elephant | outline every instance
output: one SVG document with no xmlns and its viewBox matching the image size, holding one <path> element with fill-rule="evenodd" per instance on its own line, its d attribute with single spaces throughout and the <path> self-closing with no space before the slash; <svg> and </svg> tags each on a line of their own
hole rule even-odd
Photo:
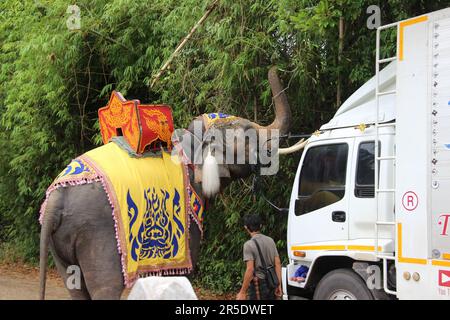
<svg viewBox="0 0 450 320">
<path fill-rule="evenodd" d="M 106 194 L 99 181 L 94 183 L 59 188 L 51 193 L 47 204 L 40 234 L 40 299 L 45 299 L 45 291 L 48 251 L 52 253 L 57 270 L 65 283 L 68 277 L 67 268 L 72 265 L 78 265 L 81 271 L 81 288 L 68 290 L 72 299 L 120 299 L 124 288 L 124 280 L 121 267 L 121 259 L 118 252 L 113 219 L 111 217 L 111 207 Z M 213 161 L 207 169 L 205 164 L 195 164 L 189 167 L 189 178 L 193 187 L 204 200 L 211 199 L 215 196 L 233 180 L 249 176 L 254 172 L 253 167 L 249 163 L 239 164 L 223 164 L 219 165 Z M 236 117 L 233 128 L 246 130 L 251 129 L 259 130 L 263 128 L 276 129 L 282 134 L 288 133 L 291 121 L 291 111 L 275 67 L 271 67 L 268 74 L 269 83 L 272 91 L 275 111 L 275 120 L 269 125 L 264 127 L 247 119 Z M 201 237 L 200 230 L 194 222 L 189 229 L 189 244 L 192 264 L 194 271 L 198 260 Z M 205 134 L 207 130 L 200 115 L 192 121 L 187 130 L 192 133 L 196 124 L 200 126 Z M 221 171 L 220 175 L 215 174 L 212 188 L 210 172 Z M 204 143 L 203 148 L 208 148 L 208 143 Z M 303 147 L 296 144 L 293 149 Z M 245 152 L 250 152 L 248 145 Z M 288 152 L 293 152 L 291 147 Z"/>
</svg>

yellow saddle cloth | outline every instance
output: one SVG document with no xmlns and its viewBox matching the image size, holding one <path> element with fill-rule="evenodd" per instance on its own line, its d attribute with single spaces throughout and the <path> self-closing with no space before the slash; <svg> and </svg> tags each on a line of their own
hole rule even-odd
<svg viewBox="0 0 450 320">
<path fill-rule="evenodd" d="M 112 209 L 125 283 L 129 288 L 139 276 L 187 274 L 192 270 L 192 264 L 190 256 L 188 236 L 189 230 L 189 213 L 191 213 L 195 221 L 201 226 L 203 207 L 202 201 L 190 186 L 185 165 L 179 161 L 178 157 L 172 158 L 169 153 L 162 152 L 160 156 L 140 158 L 131 157 L 113 141 L 105 145 L 92 150 L 72 161 L 55 180 L 47 191 L 47 200 L 51 191 L 61 187 L 101 181 L 108 196 Z M 46 200 L 41 208 L 41 222 L 46 204 Z"/>
</svg>

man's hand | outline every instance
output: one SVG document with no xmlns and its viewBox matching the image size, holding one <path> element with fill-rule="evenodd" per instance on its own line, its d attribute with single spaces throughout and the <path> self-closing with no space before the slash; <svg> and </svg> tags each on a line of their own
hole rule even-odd
<svg viewBox="0 0 450 320">
<path fill-rule="evenodd" d="M 279 283 L 279 285 L 276 289 L 275 291 L 275 295 L 278 299 L 279 298 L 282 296 L 282 286 L 281 288 L 282 280 L 281 269 L 282 269 L 281 265 L 281 261 L 278 255 L 275 258 L 275 268 L 277 275 Z"/>
<path fill-rule="evenodd" d="M 241 292 L 241 291 L 237 294 L 236 299 L 237 300 L 247 300 L 247 296 L 245 292 Z"/>
<path fill-rule="evenodd" d="M 275 296 L 277 297 L 281 297 L 282 295 L 282 290 L 281 283 L 275 290 Z"/>
</svg>

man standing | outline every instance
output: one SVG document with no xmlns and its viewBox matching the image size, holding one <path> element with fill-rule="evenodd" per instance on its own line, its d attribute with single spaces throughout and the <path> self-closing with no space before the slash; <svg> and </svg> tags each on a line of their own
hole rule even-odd
<svg viewBox="0 0 450 320">
<path fill-rule="evenodd" d="M 244 245 L 243 252 L 243 259 L 246 264 L 246 269 L 241 289 L 236 298 L 238 300 L 246 300 L 248 295 L 249 300 L 271 300 L 276 299 L 281 296 L 282 292 L 281 285 L 281 263 L 275 243 L 273 239 L 260 233 L 262 225 L 260 216 L 255 214 L 244 216 L 244 227 L 251 237 Z M 264 262 L 267 267 L 274 266 L 278 280 L 278 287 L 274 289 L 270 289 L 268 284 L 266 272 L 263 267 Z M 259 245 L 260 251 L 258 249 L 257 244 Z M 261 259 L 261 254 L 263 259 Z"/>
</svg>

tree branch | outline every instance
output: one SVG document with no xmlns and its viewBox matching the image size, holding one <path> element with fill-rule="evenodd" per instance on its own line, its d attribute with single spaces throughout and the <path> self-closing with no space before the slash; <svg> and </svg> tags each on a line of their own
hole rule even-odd
<svg viewBox="0 0 450 320">
<path fill-rule="evenodd" d="M 216 7 L 219 1 L 220 0 L 214 0 L 214 2 L 210 5 L 208 9 L 202 17 L 194 26 L 189 33 L 181 42 L 166 62 L 160 69 L 158 73 L 154 76 L 150 86 L 151 89 L 159 79 L 161 76 L 170 65 L 176 56 L 181 50 L 189 40 L 196 31 L 203 23 L 209 15 Z"/>
</svg>

